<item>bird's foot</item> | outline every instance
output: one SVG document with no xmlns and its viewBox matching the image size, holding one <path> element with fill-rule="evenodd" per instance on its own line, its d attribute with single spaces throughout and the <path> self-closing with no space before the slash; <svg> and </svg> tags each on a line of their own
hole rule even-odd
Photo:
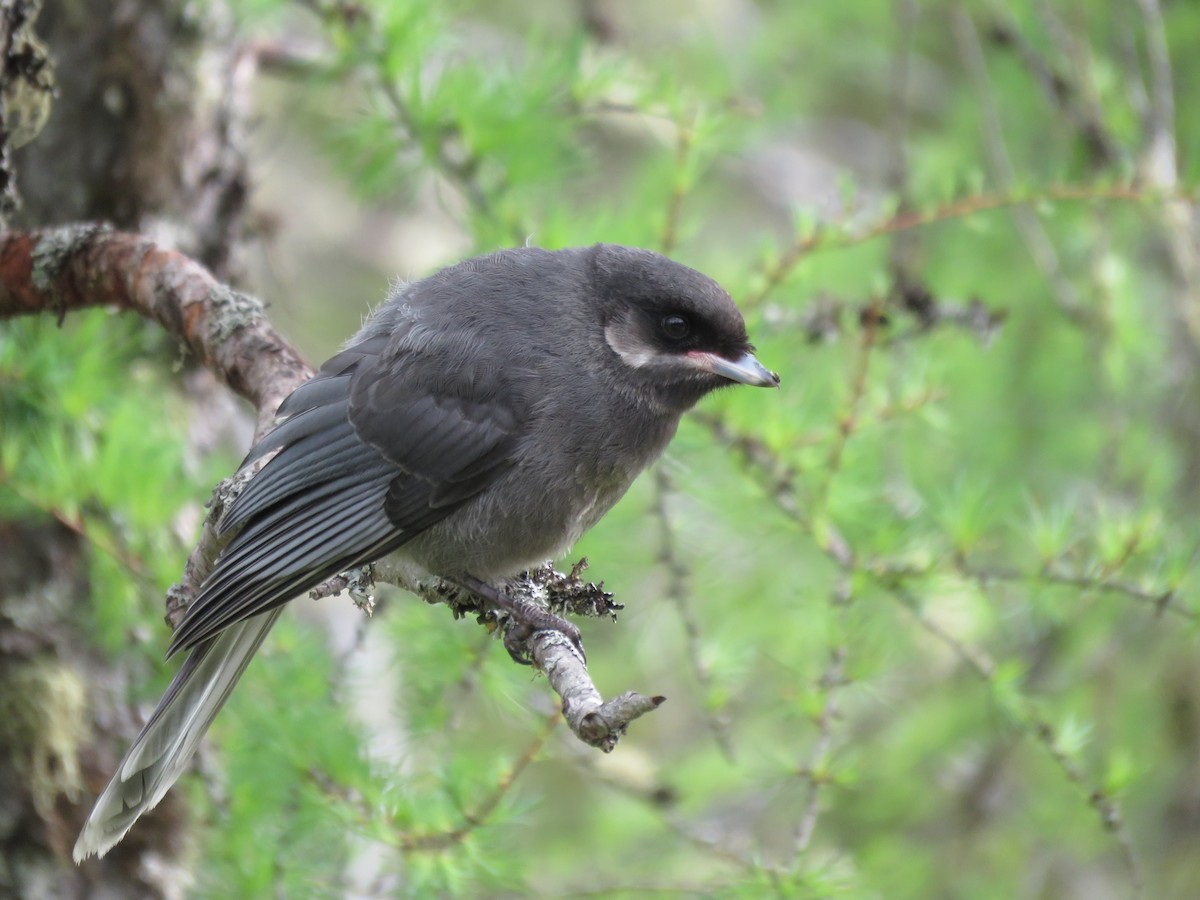
<svg viewBox="0 0 1200 900">
<path fill-rule="evenodd" d="M 510 616 L 510 623 L 504 634 L 504 645 L 513 660 L 524 665 L 530 665 L 534 662 L 526 649 L 527 641 L 538 631 L 556 631 L 567 637 L 585 662 L 587 657 L 583 648 L 581 633 L 575 625 L 564 618 L 548 611 L 527 600 L 519 598 L 505 598 L 510 605 L 504 607 Z"/>
<path fill-rule="evenodd" d="M 495 610 L 505 612 L 509 619 L 504 635 L 504 646 L 514 661 L 524 665 L 531 665 L 533 660 L 526 648 L 529 638 L 538 631 L 557 631 L 567 637 L 586 662 L 586 655 L 583 648 L 581 632 L 574 624 L 525 598 L 508 594 L 492 585 L 470 576 L 466 576 L 455 580 L 469 591 L 482 599 Z"/>
</svg>

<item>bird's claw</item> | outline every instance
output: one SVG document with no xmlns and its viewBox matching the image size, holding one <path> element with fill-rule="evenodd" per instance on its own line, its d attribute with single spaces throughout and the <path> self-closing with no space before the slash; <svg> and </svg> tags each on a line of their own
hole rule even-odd
<svg viewBox="0 0 1200 900">
<path fill-rule="evenodd" d="M 506 603 L 503 607 L 509 615 L 509 621 L 504 633 L 504 645 L 513 661 L 523 665 L 533 665 L 533 659 L 527 649 L 527 642 L 537 631 L 556 631 L 567 637 L 585 662 L 586 654 L 583 647 L 581 632 L 573 623 L 524 599 L 505 598 Z"/>
<path fill-rule="evenodd" d="M 514 596 L 474 577 L 467 575 L 454 580 L 462 587 L 488 603 L 493 609 L 507 614 L 508 620 L 504 625 L 504 646 L 514 661 L 524 665 L 532 665 L 534 661 L 531 654 L 526 650 L 527 641 L 538 631 L 553 631 L 561 633 L 570 641 L 585 663 L 586 659 L 581 633 L 574 624 L 523 597 Z"/>
</svg>

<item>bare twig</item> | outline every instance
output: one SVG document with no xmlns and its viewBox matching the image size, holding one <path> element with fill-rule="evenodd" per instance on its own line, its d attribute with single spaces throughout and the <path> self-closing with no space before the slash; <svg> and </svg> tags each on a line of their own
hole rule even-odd
<svg viewBox="0 0 1200 900">
<path fill-rule="evenodd" d="M 960 56 L 972 81 L 981 108 L 983 137 L 991 178 L 1001 190 L 1010 190 L 1015 181 L 1015 174 L 1005 143 L 1003 129 L 996 100 L 988 74 L 983 49 L 973 22 L 968 14 L 959 4 L 953 8 L 951 20 Z M 1036 264 L 1048 280 L 1060 311 L 1075 324 L 1090 326 L 1094 317 L 1064 272 L 1056 250 L 1035 211 L 1028 205 L 1015 205 L 1012 211 L 1018 230 Z"/>
<path fill-rule="evenodd" d="M 665 215 L 660 247 L 662 253 L 668 256 L 672 253 L 678 241 L 683 202 L 687 195 L 690 184 L 687 171 L 694 144 L 695 116 L 687 116 L 676 123 L 676 147 L 675 168 Z"/>
<path fill-rule="evenodd" d="M 1105 575 L 1070 571 L 1055 565 L 1047 565 L 1037 570 L 1023 570 L 1018 568 L 978 563 L 968 559 L 949 560 L 950 565 L 965 577 L 984 586 L 992 582 L 1018 583 L 1068 586 L 1085 590 L 1120 595 L 1150 606 L 1157 615 L 1168 612 L 1188 621 L 1195 621 L 1198 617 L 1195 611 L 1179 603 L 1179 599 L 1174 589 L 1157 589 L 1144 587 Z M 931 562 L 928 566 L 914 567 L 878 559 L 864 561 L 860 569 L 890 586 L 911 579 L 920 579 L 934 576 L 945 571 L 942 561 Z"/>
<path fill-rule="evenodd" d="M 799 263 L 811 253 L 855 246 L 906 230 L 927 227 L 983 213 L 1008 209 L 1014 206 L 1072 202 L 1093 203 L 1169 203 L 1175 201 L 1196 202 L 1199 192 L 1193 188 L 1177 185 L 1168 191 L 1132 184 L 1105 185 L 1087 184 L 1071 184 L 1032 189 L 1022 189 L 976 194 L 923 210 L 902 210 L 862 226 L 829 225 L 799 236 L 776 260 L 761 267 L 761 288 L 742 299 L 742 305 L 751 308 L 759 305 L 788 278 Z"/>
<path fill-rule="evenodd" d="M 1149 104 L 1144 129 L 1146 147 L 1142 164 L 1143 174 L 1151 184 L 1161 187 L 1171 187 L 1176 183 L 1178 176 L 1175 139 L 1175 108 L 1173 95 L 1172 74 L 1165 27 L 1158 0 L 1138 0 L 1145 30 L 1149 77 Z"/>
<path fill-rule="evenodd" d="M 990 21 L 985 24 L 986 37 L 996 46 L 1010 50 L 1035 80 L 1050 103 L 1064 114 L 1081 135 L 1096 166 L 1103 167 L 1120 162 L 1124 155 L 1122 148 L 1103 119 L 1103 113 L 1088 87 L 1081 64 L 1073 79 L 1066 75 L 1028 40 L 1006 5 L 996 0 L 989 0 Z M 1057 38 L 1059 54 L 1062 58 L 1078 61 L 1078 54 L 1072 52 L 1071 35 L 1062 27 L 1050 27 L 1050 33 Z M 1050 7 L 1044 3 L 1041 10 L 1051 26 L 1061 26 Z"/>
<path fill-rule="evenodd" d="M 800 773 L 807 782 L 808 790 L 804 810 L 796 827 L 795 856 L 800 857 L 810 846 L 819 816 L 821 793 L 827 781 L 825 769 L 833 744 L 833 724 L 838 715 L 839 690 L 846 684 L 845 667 L 849 649 L 843 638 L 831 642 L 829 662 L 820 679 L 820 686 L 825 694 L 820 712 L 816 718 L 818 732 L 817 739 Z M 839 578 L 830 602 L 840 625 L 844 626 L 846 610 L 851 599 L 851 580 L 846 574 Z"/>
<path fill-rule="evenodd" d="M 680 557 L 667 505 L 667 498 L 673 488 L 670 479 L 661 465 L 655 468 L 654 501 L 654 514 L 659 524 L 659 562 L 667 574 L 667 596 L 674 604 L 683 625 L 690 667 L 705 698 L 704 716 L 710 732 L 725 758 L 731 761 L 735 758 L 728 714 L 719 710 L 708 710 L 708 703 L 712 695 L 713 683 L 711 671 L 703 656 L 699 621 L 693 608 L 688 569 Z"/>
<path fill-rule="evenodd" d="M 1037 708 L 1023 691 L 1013 694 L 1016 706 L 1008 706 L 1018 717 L 1023 728 L 1051 758 L 1071 785 L 1078 790 L 1098 815 L 1102 826 L 1117 842 L 1135 897 L 1143 896 L 1144 877 L 1118 803 L 1103 787 L 1090 781 L 1069 751 L 1064 749 L 1054 726 Z M 992 690 L 996 689 L 996 665 L 986 653 L 960 640 L 926 613 L 916 596 L 902 587 L 893 587 L 892 594 L 925 630 L 954 652 L 962 662 Z"/>
</svg>

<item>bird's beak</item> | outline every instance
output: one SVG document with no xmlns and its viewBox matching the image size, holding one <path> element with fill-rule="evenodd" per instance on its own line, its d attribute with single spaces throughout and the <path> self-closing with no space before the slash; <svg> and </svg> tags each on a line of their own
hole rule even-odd
<svg viewBox="0 0 1200 900">
<path fill-rule="evenodd" d="M 780 377 L 764 367 L 753 354 L 747 352 L 735 360 L 730 360 L 712 353 L 700 352 L 692 352 L 687 355 L 697 367 L 707 370 L 736 382 L 752 386 L 769 387 L 779 387 Z"/>
</svg>

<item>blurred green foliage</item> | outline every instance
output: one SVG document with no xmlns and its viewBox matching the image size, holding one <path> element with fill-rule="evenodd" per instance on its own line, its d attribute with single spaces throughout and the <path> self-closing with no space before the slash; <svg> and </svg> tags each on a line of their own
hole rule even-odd
<svg viewBox="0 0 1200 900">
<path fill-rule="evenodd" d="M 111 652 L 144 638 L 138 627 L 159 615 L 159 594 L 177 578 L 187 539 L 176 534 L 174 517 L 189 514 L 199 521 L 197 482 L 219 476 L 218 464 L 188 458 L 181 436 L 188 420 L 182 399 L 164 383 L 164 367 L 156 362 L 170 353 L 162 334 L 144 323 L 102 310 L 72 316 L 61 326 L 51 317 L 6 322 L 0 336 L 0 518 L 52 516 L 85 538 L 95 550 L 90 561 L 91 588 L 95 596 L 93 634 Z"/>
<path fill-rule="evenodd" d="M 1200 77 L 1200 8 L 1190 4 L 935 2 L 372 2 L 258 0 L 239 8 L 244 36 L 316 35 L 323 55 L 294 89 L 289 112 L 336 163 L 348 189 L 384 209 L 406 209 L 431 182 L 477 251 L 527 240 L 551 247 L 609 240 L 658 248 L 719 278 L 742 304 L 762 359 L 783 375 L 781 392 L 724 391 L 683 425 L 668 457 L 575 549 L 628 607 L 618 623 L 584 623 L 592 673 L 602 690 L 665 693 L 671 701 L 635 726 L 610 758 L 586 749 L 548 719 L 550 691 L 474 627 L 403 596 L 389 602 L 366 640 L 388 663 L 365 682 L 314 633 L 284 621 L 213 731 L 221 748 L 219 790 L 192 789 L 207 814 L 198 889 L 203 896 L 367 896 L 1192 897 L 1200 893 L 1200 668 L 1196 650 L 1196 501 L 1200 493 L 1200 282 L 1193 208 L 1200 122 L 1183 89 Z M 115 650 L 130 625 L 157 617 L 153 592 L 175 578 L 186 550 L 168 525 L 214 473 L 185 466 L 177 408 L 137 326 L 93 314 L 54 334 L 52 323 L 19 322 L 0 331 L 0 511 L 38 510 L 81 525 L 93 539 L 98 635 Z M 376 717 L 364 717 L 354 698 L 375 691 Z M 1154 163 L 1164 138 L 1179 160 Z"/>
</svg>

